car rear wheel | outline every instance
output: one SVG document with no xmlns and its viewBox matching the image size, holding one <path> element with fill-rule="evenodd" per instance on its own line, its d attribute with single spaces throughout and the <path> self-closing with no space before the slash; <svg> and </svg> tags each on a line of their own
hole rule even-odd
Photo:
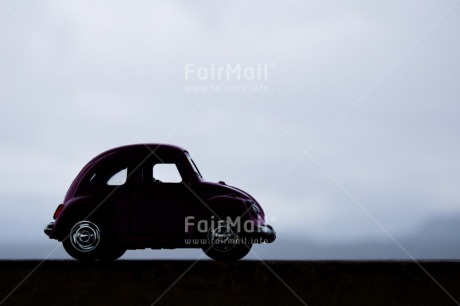
<svg viewBox="0 0 460 306">
<path fill-rule="evenodd" d="M 111 236 L 109 232 L 100 225 L 95 222 L 88 220 L 84 220 L 75 223 L 70 230 L 69 235 L 63 242 L 63 245 L 67 253 L 72 257 L 78 260 L 86 261 L 90 261 L 98 259 L 101 260 L 114 260 L 120 257 L 124 254 L 125 250 L 116 246 L 110 238 Z"/>
<path fill-rule="evenodd" d="M 218 221 L 215 225 L 211 226 L 207 233 L 207 243 L 202 248 L 206 255 L 215 260 L 220 261 L 236 261 L 242 258 L 248 254 L 252 246 L 252 244 L 248 242 L 243 238 L 239 236 L 238 232 L 226 221 Z"/>
</svg>

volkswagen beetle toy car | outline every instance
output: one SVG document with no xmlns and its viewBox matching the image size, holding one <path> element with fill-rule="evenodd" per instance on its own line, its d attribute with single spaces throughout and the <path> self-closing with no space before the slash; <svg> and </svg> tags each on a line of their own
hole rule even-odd
<svg viewBox="0 0 460 306">
<path fill-rule="evenodd" d="M 63 203 L 59 204 L 53 215 L 54 220 L 45 227 L 45 235 L 62 242 L 67 253 L 74 258 L 80 260 L 114 260 L 122 256 L 127 249 L 200 248 L 211 258 L 216 260 L 231 261 L 239 260 L 248 254 L 254 243 L 272 243 L 276 236 L 272 227 L 266 223 L 264 211 L 258 202 L 245 191 L 227 185 L 223 182 L 215 183 L 205 181 L 187 151 L 177 146 L 161 144 L 135 144 L 111 149 L 97 156 L 87 163 L 73 181 L 66 194 Z"/>
</svg>

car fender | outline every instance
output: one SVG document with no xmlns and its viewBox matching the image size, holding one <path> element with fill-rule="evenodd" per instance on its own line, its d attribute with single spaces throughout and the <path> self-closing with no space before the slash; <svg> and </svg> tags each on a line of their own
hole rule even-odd
<svg viewBox="0 0 460 306">
<path fill-rule="evenodd" d="M 207 207 L 205 205 L 204 210 L 205 210 L 202 215 L 213 215 L 220 218 L 224 218 L 229 216 L 232 217 L 242 216 L 244 218 L 248 218 L 248 208 L 246 203 L 244 199 L 231 195 L 219 195 L 211 198 L 206 201 Z"/>
<path fill-rule="evenodd" d="M 109 205 L 92 196 L 81 196 L 72 199 L 65 203 L 64 207 L 60 215 L 56 218 L 55 225 L 51 234 L 50 237 L 61 241 L 66 238 L 69 233 L 70 229 L 74 224 L 75 222 L 86 219 L 94 219 L 112 215 L 107 212 Z"/>
</svg>

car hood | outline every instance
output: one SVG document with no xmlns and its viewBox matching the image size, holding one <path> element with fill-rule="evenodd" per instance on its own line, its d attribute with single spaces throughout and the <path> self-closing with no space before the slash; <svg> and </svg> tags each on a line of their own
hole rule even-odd
<svg viewBox="0 0 460 306">
<path fill-rule="evenodd" d="M 264 215 L 263 209 L 262 208 L 255 198 L 245 191 L 236 187 L 228 185 L 224 182 L 221 181 L 217 183 L 205 181 L 201 181 L 199 185 L 199 193 L 206 199 L 210 198 L 217 195 L 232 195 L 247 200 L 252 200 L 255 205 L 259 208 L 260 212 Z"/>
</svg>

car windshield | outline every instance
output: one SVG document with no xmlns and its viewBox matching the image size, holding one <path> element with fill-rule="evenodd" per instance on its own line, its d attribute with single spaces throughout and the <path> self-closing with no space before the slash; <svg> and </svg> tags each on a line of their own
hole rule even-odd
<svg viewBox="0 0 460 306">
<path fill-rule="evenodd" d="M 185 152 L 186 155 L 189 161 L 192 166 L 194 171 L 197 175 L 198 177 L 203 178 L 201 174 L 193 160 L 190 156 L 188 152 Z"/>
</svg>

